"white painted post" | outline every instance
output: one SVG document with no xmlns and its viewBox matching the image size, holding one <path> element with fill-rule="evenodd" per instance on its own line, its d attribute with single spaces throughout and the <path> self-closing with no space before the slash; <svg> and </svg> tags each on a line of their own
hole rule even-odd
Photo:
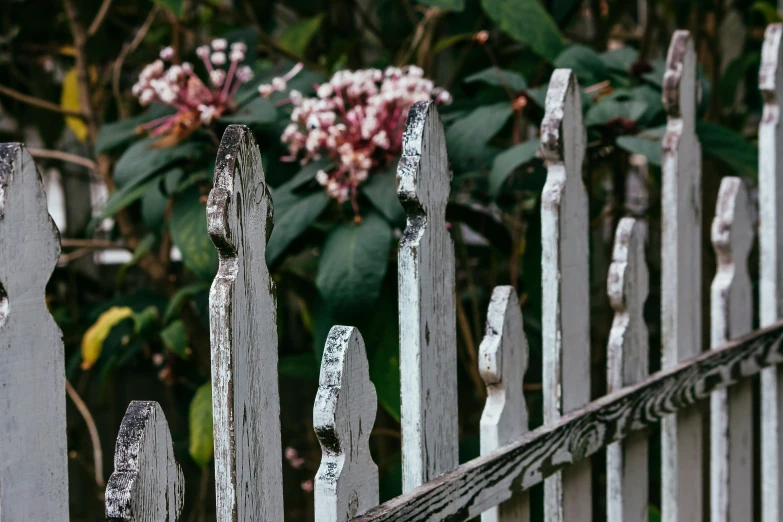
<svg viewBox="0 0 783 522">
<path fill-rule="evenodd" d="M 446 227 L 445 211 L 450 190 L 451 175 L 446 155 L 445 138 L 434 103 L 418 102 L 410 108 L 403 138 L 403 152 L 397 169 L 398 195 L 407 215 L 407 225 L 400 243 L 398 259 L 403 480 L 403 492 L 407 492 L 420 485 L 458 466 L 458 433 L 455 272 L 453 243 Z"/>
<path fill-rule="evenodd" d="M 370 454 L 369 439 L 377 413 L 377 398 L 374 386 L 369 377 L 369 365 L 363 340 L 359 330 L 353 327 L 335 326 L 330 330 L 326 343 L 321 367 L 319 387 L 313 412 L 313 425 L 322 449 L 322 459 L 315 480 L 315 504 L 316 520 L 320 522 L 344 522 L 378 505 L 379 501 L 379 486 L 378 469 Z"/>
<path fill-rule="evenodd" d="M 626 217 L 621 219 L 616 230 L 612 262 L 609 269 L 607 291 L 611 305 L 615 312 L 608 343 L 607 393 L 611 393 L 642 380 L 649 375 L 649 344 L 648 331 L 643 315 L 644 307 L 649 291 L 649 276 L 645 257 L 646 227 L 644 223 L 632 218 Z M 642 432 L 630 436 L 622 442 L 607 446 L 607 518 L 608 522 L 646 521 L 648 516 L 648 436 Z"/>
<path fill-rule="evenodd" d="M 783 95 L 783 24 L 772 24 L 767 27 L 763 46 L 759 82 L 764 101 L 763 113 L 759 131 L 759 244 L 760 256 L 759 311 L 761 327 L 768 326 L 783 317 L 783 158 L 778 158 L 778 152 L 783 150 L 783 130 L 781 126 L 781 102 Z M 762 522 L 783 522 L 783 506 L 780 495 L 783 484 L 783 367 L 772 367 L 761 371 L 761 446 Z"/>
<path fill-rule="evenodd" d="M 114 462 L 114 470 L 107 484 L 106 495 L 106 519 L 112 522 L 177 522 L 183 506 L 184 494 L 184 479 L 181 470 L 174 457 L 172 439 L 164 413 L 157 402 L 147 401 L 132 401 L 128 408 L 122 422 L 116 444 Z"/>
<path fill-rule="evenodd" d="M 487 314 L 486 332 L 479 349 L 479 371 L 487 387 L 487 399 L 480 423 L 480 455 L 486 455 L 528 431 L 528 418 L 523 388 L 524 377 L 528 363 L 528 344 L 523 328 L 523 320 L 516 292 L 512 286 L 499 286 L 494 289 Z M 481 515 L 482 522 L 528 522 L 530 517 L 529 493 L 521 492 Z"/>
<path fill-rule="evenodd" d="M 265 258 L 266 242 L 271 231 L 273 208 L 264 177 L 259 149 L 250 130 L 246 126 L 230 125 L 224 133 L 217 156 L 214 187 L 210 193 L 207 206 L 208 231 L 218 252 L 220 263 L 210 294 L 210 318 L 217 516 L 218 522 L 283 522 L 282 462 L 278 381 L 278 352 L 274 285 L 267 268 Z"/>
<path fill-rule="evenodd" d="M 554 423 L 563 415 L 590 402 L 590 356 L 588 244 L 588 201 L 582 178 L 582 167 L 586 144 L 578 82 L 571 69 L 558 69 L 553 72 L 547 93 L 545 114 L 541 130 L 541 146 L 547 167 L 547 177 L 542 196 L 542 279 L 543 301 L 542 311 L 543 353 L 544 419 L 546 424 Z M 586 459 L 547 479 L 545 483 L 545 516 L 549 522 L 579 522 L 592 520 L 591 461 Z"/>
<path fill-rule="evenodd" d="M 754 238 L 750 198 L 742 180 L 736 177 L 727 177 L 722 180 L 711 233 L 718 264 L 717 273 L 711 287 L 711 347 L 716 348 L 751 331 L 753 310 L 751 281 L 748 273 L 747 260 Z M 756 519 L 753 515 L 753 445 L 753 380 L 743 379 L 731 387 L 718 390 L 711 395 L 711 489 L 711 522 L 737 522 Z"/>
<path fill-rule="evenodd" d="M 662 368 L 668 368 L 702 351 L 701 291 L 701 148 L 695 133 L 696 105 L 697 101 L 696 56 L 692 39 L 688 31 L 675 31 L 669 48 L 664 77 L 663 102 L 667 112 L 667 128 L 663 141 L 662 176 Z M 664 522 L 686 522 L 703 519 L 702 496 L 703 487 L 702 468 L 702 408 L 696 406 L 664 419 L 662 423 L 662 515 Z"/>
<path fill-rule="evenodd" d="M 49 214 L 42 179 L 30 154 L 21 143 L 0 143 L 0 518 L 3 522 L 28 521 L 68 522 L 68 472 L 66 439 L 65 370 L 62 334 L 49 311 L 45 299 L 45 287 L 56 265 L 60 252 L 59 234 Z"/>
</svg>

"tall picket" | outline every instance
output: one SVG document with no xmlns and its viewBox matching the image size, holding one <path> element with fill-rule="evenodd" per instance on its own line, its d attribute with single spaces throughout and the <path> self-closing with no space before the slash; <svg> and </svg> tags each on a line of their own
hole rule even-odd
<svg viewBox="0 0 783 522">
<path fill-rule="evenodd" d="M 528 419 L 523 384 L 528 362 L 528 349 L 519 302 L 515 289 L 510 286 L 499 286 L 494 289 L 488 310 L 485 336 L 479 348 L 479 371 L 487 387 L 487 398 L 480 422 L 480 450 L 482 455 L 488 454 L 505 444 L 525 434 L 528 430 Z M 529 494 L 517 493 L 501 504 L 482 514 L 482 522 L 528 522 L 530 517 Z"/>
<path fill-rule="evenodd" d="M 662 173 L 662 295 L 662 367 L 667 368 L 699 353 L 702 347 L 701 323 L 701 148 L 695 133 L 696 105 L 697 101 L 696 56 L 692 39 L 688 31 L 675 31 L 669 48 L 664 76 L 663 101 L 668 115 L 666 131 L 663 140 Z M 702 493 L 703 489 L 702 466 L 702 409 L 698 406 L 663 419 L 662 426 L 662 516 L 665 522 L 683 522 L 702 519 Z"/>
<path fill-rule="evenodd" d="M 279 403 L 276 310 L 273 282 L 268 271 L 265 258 L 266 242 L 271 232 L 273 211 L 271 199 L 264 177 L 259 149 L 250 130 L 246 126 L 232 125 L 225 130 L 217 156 L 214 187 L 210 193 L 207 206 L 208 232 L 219 254 L 219 270 L 210 291 L 210 326 L 212 353 L 212 376 L 217 516 L 218 522 L 283 522 L 282 461 Z"/>
<path fill-rule="evenodd" d="M 742 180 L 735 177 L 726 177 L 722 181 L 711 233 L 718 264 L 717 273 L 711 287 L 711 347 L 718 348 L 729 340 L 751 332 L 753 311 L 751 280 L 748 271 L 747 260 L 754 238 L 750 198 Z M 743 380 L 728 388 L 713 393 L 711 397 L 711 466 L 710 470 L 711 518 L 712 522 L 735 522 L 757 519 L 753 516 L 753 446 L 753 381 Z"/>
<path fill-rule="evenodd" d="M 403 472 L 403 491 L 407 492 L 458 465 L 458 435 L 455 270 L 453 244 L 446 226 L 445 212 L 450 190 L 451 175 L 447 161 L 444 132 L 433 102 L 417 102 L 409 111 L 403 138 L 403 149 L 397 172 L 399 198 L 407 214 L 407 225 L 400 243 L 398 259 L 402 438 Z"/>
<path fill-rule="evenodd" d="M 780 104 L 783 99 L 783 24 L 771 24 L 766 30 L 759 76 L 760 89 L 764 99 L 764 104 L 759 133 L 759 239 L 760 258 L 759 311 L 760 327 L 768 326 L 783 317 L 783 215 L 783 158 L 779 158 L 779 152 L 783 150 L 783 133 Z M 783 371 L 779 366 L 765 369 L 761 376 L 761 442 L 762 522 L 783 522 L 783 503 L 780 496 L 783 480 Z"/>
<path fill-rule="evenodd" d="M 547 177 L 542 196 L 542 301 L 544 423 L 556 423 L 562 415 L 587 404 L 590 400 L 590 356 L 588 242 L 588 201 L 582 178 L 582 167 L 586 144 L 578 82 L 573 72 L 567 69 L 556 69 L 552 75 L 547 92 L 545 114 L 541 127 L 541 147 L 547 166 Z M 590 460 L 586 459 L 547 480 L 545 484 L 545 512 L 548 522 L 580 522 L 591 520 L 592 502 Z"/>
<path fill-rule="evenodd" d="M 616 230 L 613 254 L 607 281 L 607 291 L 611 305 L 615 312 L 607 348 L 607 393 L 612 392 L 641 381 L 649 375 L 649 344 L 648 331 L 643 315 L 644 307 L 649 291 L 649 277 L 645 256 L 646 226 L 643 222 L 626 216 L 619 222 Z M 607 446 L 607 520 L 611 522 L 636 521 L 647 520 L 648 502 L 648 441 L 645 433 L 631 435 L 623 442 Z"/>
<path fill-rule="evenodd" d="M 22 143 L 0 143 L 0 520 L 68 522 L 68 471 L 66 437 L 65 368 L 62 334 L 46 306 L 45 287 L 56 265 L 60 252 L 59 234 L 48 212 L 43 183 L 32 157 Z"/>
</svg>

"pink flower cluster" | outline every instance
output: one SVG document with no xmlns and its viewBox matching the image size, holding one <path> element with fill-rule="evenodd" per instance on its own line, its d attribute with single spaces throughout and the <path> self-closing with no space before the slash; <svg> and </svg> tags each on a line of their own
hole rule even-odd
<svg viewBox="0 0 783 522">
<path fill-rule="evenodd" d="M 328 194 L 340 202 L 351 201 L 358 215 L 358 206 L 356 201 L 357 189 L 368 177 L 371 171 L 384 167 L 398 158 L 401 152 L 402 135 L 409 108 L 416 102 L 428 100 L 446 104 L 452 102 L 448 91 L 434 87 L 433 82 L 423 77 L 423 69 L 412 65 L 401 68 L 389 67 L 383 71 L 376 69 L 337 72 L 330 81 L 317 87 L 317 97 L 305 98 L 296 90 L 289 91 L 289 100 L 294 107 L 291 117 L 292 123 L 287 126 L 280 139 L 288 145 L 290 155 L 284 159 L 292 161 L 300 157 L 302 165 L 327 156 L 334 161 L 333 166 L 318 172 L 316 178 L 319 184 L 325 187 Z M 274 79 L 271 85 L 262 85 L 259 89 L 263 96 L 285 89 L 290 73 L 284 77 Z"/>
<path fill-rule="evenodd" d="M 147 123 L 144 127 L 151 135 L 159 135 L 185 127 L 181 130 L 192 130 L 203 123 L 207 124 L 227 111 L 233 110 L 233 99 L 240 85 L 252 79 L 253 73 L 249 67 L 237 65 L 245 59 L 247 48 L 243 42 L 232 43 L 229 48 L 228 42 L 223 38 L 213 40 L 210 46 L 201 46 L 196 49 L 196 55 L 202 60 L 209 76 L 209 87 L 195 74 L 191 63 L 171 64 L 166 68 L 165 62 L 171 62 L 175 54 L 171 47 L 164 48 L 160 54 L 160 58 L 144 68 L 132 91 L 142 105 L 146 105 L 156 102 L 176 108 L 178 113 Z M 228 63 L 227 70 L 222 67 Z"/>
</svg>

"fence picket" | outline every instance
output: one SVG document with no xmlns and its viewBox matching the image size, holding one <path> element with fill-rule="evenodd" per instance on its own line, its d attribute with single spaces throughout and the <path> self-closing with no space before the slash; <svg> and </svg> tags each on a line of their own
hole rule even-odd
<svg viewBox="0 0 783 522">
<path fill-rule="evenodd" d="M 766 30 L 759 76 L 760 89 L 764 99 L 763 114 L 759 129 L 759 245 L 760 254 L 759 311 L 760 327 L 768 326 L 783 317 L 783 205 L 783 158 L 778 158 L 778 151 L 783 151 L 783 134 L 780 103 L 783 98 L 783 24 L 770 24 Z M 781 503 L 780 492 L 783 485 L 783 368 L 774 367 L 763 370 L 761 377 L 761 438 L 762 522 L 783 522 L 783 507 Z"/>
<path fill-rule="evenodd" d="M 697 100 L 696 57 L 693 41 L 688 31 L 676 31 L 672 38 L 667 57 L 663 91 L 663 102 L 667 112 L 667 127 L 663 142 L 662 175 L 662 241 L 661 294 L 662 368 L 668 368 L 702 351 L 701 324 L 701 148 L 695 133 L 696 104 Z M 662 517 L 665 522 L 682 522 L 702 519 L 702 461 L 702 409 L 699 405 L 662 420 Z"/>
<path fill-rule="evenodd" d="M 397 173 L 399 198 L 407 214 L 407 226 L 400 243 L 398 260 L 403 481 L 403 492 L 408 491 L 458 466 L 458 434 L 455 277 L 454 247 L 446 225 L 445 212 L 450 189 L 451 176 L 446 155 L 445 137 L 434 102 L 418 102 L 410 108 L 403 137 L 403 150 Z"/>
<path fill-rule="evenodd" d="M 243 125 L 230 125 L 224 133 L 217 156 L 214 187 L 209 195 L 207 210 L 208 232 L 219 254 L 220 265 L 210 293 L 210 318 L 217 516 L 219 522 L 283 522 L 282 461 L 279 402 L 276 309 L 274 286 L 265 262 L 266 241 L 271 233 L 273 209 L 269 192 L 265 182 L 259 149 L 250 130 Z"/>
<path fill-rule="evenodd" d="M 379 486 L 378 469 L 370 454 L 369 439 L 377 412 L 377 398 L 374 386 L 369 377 L 369 364 L 363 339 L 358 329 L 352 327 L 334 326 L 330 331 L 326 342 L 321 369 L 319 386 L 313 413 L 313 425 L 322 449 L 322 460 L 315 479 L 315 504 L 316 520 L 326 522 L 345 522 L 379 504 Z"/>
<path fill-rule="evenodd" d="M 0 143 L 0 521 L 35 521 L 68 522 L 68 471 L 66 437 L 65 380 L 64 349 L 61 332 L 47 308 L 45 297 L 45 287 L 56 265 L 60 252 L 59 234 L 49 214 L 42 179 L 30 154 L 22 143 Z"/>
<path fill-rule="evenodd" d="M 644 223 L 635 219 L 628 217 L 621 219 L 616 230 L 612 263 L 609 270 L 607 290 L 611 305 L 615 312 L 608 344 L 607 393 L 612 392 L 641 381 L 649 375 L 649 346 L 648 331 L 643 315 L 644 307 L 649 291 L 649 276 L 645 257 L 646 227 Z M 646 521 L 648 509 L 648 436 L 642 432 L 630 436 L 623 442 L 607 446 L 607 520 L 611 522 L 634 521 Z"/>
<path fill-rule="evenodd" d="M 718 264 L 717 273 L 711 287 L 711 347 L 719 347 L 729 340 L 751 332 L 753 307 L 751 282 L 747 267 L 747 260 L 754 238 L 749 196 L 741 178 L 727 177 L 722 180 L 711 233 Z M 753 513 L 753 382 L 746 379 L 711 395 L 710 417 L 711 427 L 711 521 L 716 522 L 754 520 Z"/>
<path fill-rule="evenodd" d="M 487 398 L 480 422 L 480 445 L 481 455 L 486 455 L 528 431 L 528 419 L 523 384 L 528 362 L 528 346 L 518 299 L 514 288 L 510 286 L 499 286 L 494 289 L 487 314 L 486 334 L 479 348 L 479 371 L 487 387 Z M 527 522 L 530 517 L 529 496 L 527 492 L 521 492 L 481 515 L 482 522 Z"/>
<path fill-rule="evenodd" d="M 558 421 L 563 415 L 590 402 L 590 357 L 588 243 L 588 201 L 582 178 L 582 167 L 586 144 L 578 82 L 573 72 L 567 69 L 556 69 L 552 75 L 547 92 L 545 114 L 541 128 L 541 146 L 547 167 L 547 176 L 542 195 L 542 284 L 543 296 L 542 315 L 543 349 L 544 420 L 546 424 Z M 548 479 L 545 484 L 545 512 L 548 522 L 573 522 L 591 520 L 592 502 L 590 461 L 587 459 Z"/>
<path fill-rule="evenodd" d="M 106 518 L 113 522 L 177 522 L 183 506 L 184 494 L 184 479 L 181 470 L 174 457 L 171 436 L 164 413 L 157 402 L 147 401 L 133 401 L 129 406 L 122 421 L 115 449 L 114 470 L 107 484 L 106 495 Z"/>
</svg>

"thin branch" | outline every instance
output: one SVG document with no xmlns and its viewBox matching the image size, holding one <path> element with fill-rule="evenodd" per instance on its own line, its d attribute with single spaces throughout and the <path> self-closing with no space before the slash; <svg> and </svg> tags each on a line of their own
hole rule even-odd
<svg viewBox="0 0 783 522">
<path fill-rule="evenodd" d="M 70 239 L 66 238 L 61 240 L 61 246 L 64 248 L 86 248 L 92 250 L 117 249 L 128 249 L 127 245 L 123 243 L 105 240 Z"/>
<path fill-rule="evenodd" d="M 89 27 L 87 31 L 88 38 L 96 34 L 102 24 L 111 5 L 112 0 L 104 0 L 98 12 Z"/>
<path fill-rule="evenodd" d="M 122 100 L 120 89 L 120 78 L 121 70 L 127 57 L 137 49 L 149 30 L 158 12 L 157 4 L 150 12 L 147 18 L 139 29 L 130 43 L 125 43 L 117 59 L 113 65 L 112 90 L 121 120 L 127 117 L 127 115 Z"/>
<path fill-rule="evenodd" d="M 61 151 L 28 147 L 28 150 L 33 157 L 40 158 L 55 159 L 79 165 L 93 170 L 97 172 L 98 170 L 98 166 L 94 161 L 82 156 Z"/>
<path fill-rule="evenodd" d="M 65 115 L 82 119 L 86 119 L 86 115 L 80 112 L 64 109 L 58 105 L 32 96 L 27 95 L 0 84 L 0 93 L 1 93 L 27 104 Z"/>
<path fill-rule="evenodd" d="M 105 487 L 105 483 L 102 472 L 103 464 L 101 445 L 99 436 L 95 422 L 88 408 L 84 402 L 68 380 L 66 380 L 66 392 L 76 407 L 83 418 L 87 426 L 92 443 L 96 485 L 101 489 Z"/>
</svg>

